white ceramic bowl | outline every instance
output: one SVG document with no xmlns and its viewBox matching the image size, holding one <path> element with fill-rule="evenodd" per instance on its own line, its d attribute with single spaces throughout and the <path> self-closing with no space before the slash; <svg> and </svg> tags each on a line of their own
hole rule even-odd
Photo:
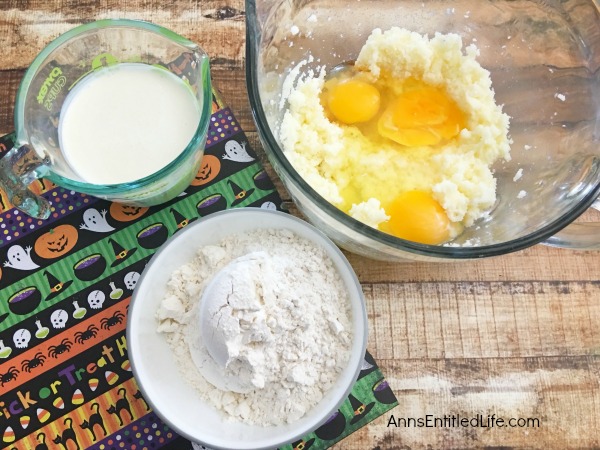
<svg viewBox="0 0 600 450">
<path fill-rule="evenodd" d="M 179 434 L 191 440 L 213 448 L 230 450 L 271 449 L 292 442 L 309 433 L 325 422 L 347 397 L 358 375 L 365 352 L 367 339 L 367 319 L 362 289 L 352 268 L 343 254 L 324 234 L 304 221 L 284 213 L 256 208 L 242 208 L 215 213 L 188 226 L 171 238 L 150 260 L 137 284 L 129 310 L 127 329 L 128 350 L 135 377 L 144 396 L 158 415 Z M 267 427 L 255 426 L 229 421 L 211 405 L 204 402 L 193 388 L 184 381 L 164 335 L 158 333 L 155 315 L 166 290 L 166 285 L 174 270 L 192 259 L 200 246 L 216 243 L 228 235 L 249 231 L 258 228 L 288 229 L 324 248 L 332 260 L 348 290 L 352 310 L 353 340 L 350 359 L 336 384 L 315 407 L 299 420 L 291 424 Z"/>
</svg>

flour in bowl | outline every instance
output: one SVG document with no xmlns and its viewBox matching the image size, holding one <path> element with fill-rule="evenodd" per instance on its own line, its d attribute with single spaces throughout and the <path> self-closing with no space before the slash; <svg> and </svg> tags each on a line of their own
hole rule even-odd
<svg viewBox="0 0 600 450">
<path fill-rule="evenodd" d="M 157 313 L 159 331 L 165 334 L 185 380 L 197 390 L 202 398 L 235 420 L 263 426 L 276 425 L 297 420 L 318 403 L 334 384 L 348 362 L 352 340 L 352 314 L 347 290 L 327 253 L 321 248 L 290 231 L 258 229 L 241 235 L 230 235 L 218 244 L 202 247 L 194 260 L 175 271 L 169 281 L 166 295 Z M 199 317 L 200 298 L 209 285 L 211 294 L 226 297 L 221 307 L 213 309 L 208 317 L 203 317 L 202 326 Z M 213 358 L 206 347 L 207 338 L 220 349 L 218 357 Z"/>
</svg>

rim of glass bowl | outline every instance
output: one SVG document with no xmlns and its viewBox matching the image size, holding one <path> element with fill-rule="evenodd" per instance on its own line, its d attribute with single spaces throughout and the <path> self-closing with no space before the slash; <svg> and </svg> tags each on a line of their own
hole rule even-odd
<svg viewBox="0 0 600 450">
<path fill-rule="evenodd" d="M 34 59 L 27 70 L 18 89 L 15 110 L 15 128 L 17 137 L 23 136 L 29 142 L 29 137 L 24 128 L 25 96 L 40 66 L 53 51 L 61 45 L 74 37 L 97 29 L 108 28 L 129 28 L 147 31 L 171 40 L 199 56 L 201 66 L 203 103 L 197 128 L 193 137 L 180 154 L 171 162 L 157 171 L 142 178 L 128 182 L 115 184 L 95 185 L 70 179 L 54 173 L 49 173 L 44 175 L 52 181 L 69 189 L 81 190 L 88 194 L 100 196 L 113 194 L 149 186 L 174 170 L 201 145 L 208 132 L 212 107 L 212 87 L 209 58 L 205 51 L 198 45 L 171 30 L 150 22 L 127 19 L 101 19 L 75 27 L 60 35 L 45 46 L 42 50 Z"/>
<path fill-rule="evenodd" d="M 541 242 L 555 234 L 568 225 L 589 208 L 600 193 L 600 183 L 591 189 L 582 200 L 574 204 L 569 211 L 538 230 L 525 236 L 496 244 L 468 247 L 457 247 L 423 244 L 398 238 L 375 229 L 353 218 L 328 202 L 301 177 L 285 156 L 269 127 L 260 97 L 257 68 L 260 32 L 257 28 L 256 0 L 246 0 L 246 80 L 251 109 L 258 131 L 269 159 L 274 159 L 276 163 L 285 173 L 296 188 L 305 193 L 327 214 L 335 220 L 367 237 L 379 243 L 396 249 L 423 256 L 453 259 L 470 259 L 497 256 L 521 250 Z"/>
</svg>

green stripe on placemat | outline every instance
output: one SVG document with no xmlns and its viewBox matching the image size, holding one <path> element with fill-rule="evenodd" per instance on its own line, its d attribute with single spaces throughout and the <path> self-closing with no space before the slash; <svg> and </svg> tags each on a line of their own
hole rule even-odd
<svg viewBox="0 0 600 450">
<path fill-rule="evenodd" d="M 62 281 L 72 280 L 73 282 L 69 289 L 55 296 L 52 300 L 41 303 L 35 310 L 28 314 L 18 316 L 14 314 L 9 315 L 0 325 L 0 331 L 5 330 L 27 318 L 33 316 L 92 284 L 109 277 L 114 271 L 119 270 L 145 257 L 154 253 L 156 249 L 150 250 L 140 247 L 136 237 L 137 233 L 152 224 L 160 222 L 168 228 L 170 236 L 177 231 L 177 226 L 174 221 L 171 209 L 175 209 L 184 217 L 190 219 L 197 219 L 199 214 L 196 205 L 201 200 L 219 192 L 226 200 L 229 206 L 236 200 L 228 185 L 229 180 L 241 185 L 251 184 L 253 175 L 263 168 L 258 162 L 238 172 L 195 193 L 184 197 L 177 202 L 151 215 L 134 222 L 129 226 L 117 232 L 74 253 L 68 255 L 22 279 L 6 288 L 7 298 L 24 288 L 31 286 L 37 286 L 44 299 L 49 293 L 50 288 L 43 273 L 47 271 Z M 93 254 L 100 254 L 107 262 L 107 267 L 102 276 L 90 281 L 80 281 L 74 273 L 74 265 L 83 258 Z M 127 262 L 112 269 L 110 265 L 115 261 L 114 251 L 111 245 L 111 239 L 127 250 L 136 249 Z M 275 190 L 261 191 L 256 190 L 233 207 L 241 207 L 272 194 Z M 0 313 L 10 313 L 7 303 L 3 302 L 0 305 Z"/>
</svg>

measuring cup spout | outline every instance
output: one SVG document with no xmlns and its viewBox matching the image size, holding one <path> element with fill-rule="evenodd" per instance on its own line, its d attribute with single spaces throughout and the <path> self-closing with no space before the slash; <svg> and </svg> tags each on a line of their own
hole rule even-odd
<svg viewBox="0 0 600 450">
<path fill-rule="evenodd" d="M 44 198 L 33 193 L 27 186 L 36 179 L 41 177 L 47 167 L 48 161 L 39 157 L 33 149 L 27 145 L 16 145 L 3 155 L 0 160 L 0 186 L 5 192 L 11 204 L 28 215 L 35 218 L 45 219 L 49 217 L 51 211 L 49 202 Z"/>
</svg>

